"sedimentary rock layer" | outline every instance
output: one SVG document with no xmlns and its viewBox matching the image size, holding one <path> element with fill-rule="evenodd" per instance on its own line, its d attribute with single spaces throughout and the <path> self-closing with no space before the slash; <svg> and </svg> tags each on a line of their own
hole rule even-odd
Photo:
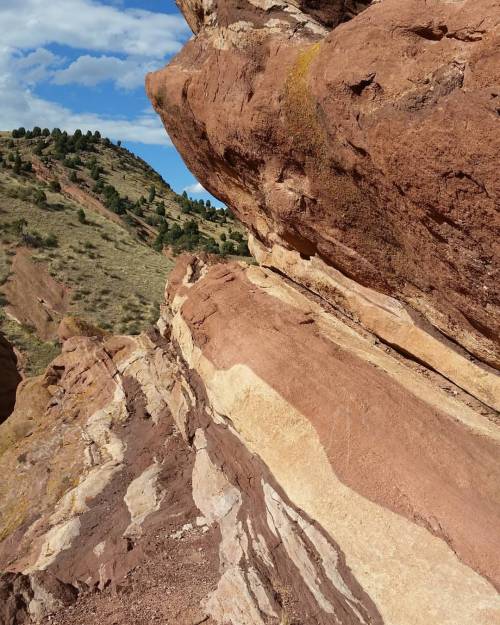
<svg viewBox="0 0 500 625">
<path fill-rule="evenodd" d="M 500 621 L 498 550 L 500 501 L 498 496 L 500 431 L 494 420 L 476 410 L 472 401 L 378 341 L 365 329 L 354 325 L 269 269 L 235 263 L 210 266 L 197 257 L 182 257 L 171 277 L 157 330 L 135 337 L 71 337 L 44 375 L 22 385 L 16 409 L 0 430 L 0 568 L 0 593 L 7 607 L 15 605 L 27 623 L 52 614 L 61 625 L 90 625 L 97 609 L 103 623 L 117 617 L 147 623 L 158 613 L 168 622 L 181 612 L 189 622 L 240 625 L 291 623 L 322 625 L 428 625 L 430 619 L 443 625 L 490 625 Z"/>
<path fill-rule="evenodd" d="M 483 361 L 497 368 L 500 364 L 499 319 L 499 159 L 499 6 L 497 0 L 418 0 L 359 3 L 345 12 L 345 3 L 236 0 L 178 0 L 196 35 L 166 68 L 147 77 L 147 90 L 172 139 L 192 171 L 208 190 L 227 203 L 269 249 L 276 244 L 310 258 L 318 258 L 357 283 L 400 300 L 443 333 Z M 325 15 L 330 11 L 342 13 L 340 18 Z"/>
</svg>

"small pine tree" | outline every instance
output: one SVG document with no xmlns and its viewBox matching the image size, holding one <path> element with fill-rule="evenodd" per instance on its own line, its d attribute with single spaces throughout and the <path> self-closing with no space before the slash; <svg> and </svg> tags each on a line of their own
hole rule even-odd
<svg viewBox="0 0 500 625">
<path fill-rule="evenodd" d="M 44 146 L 45 148 L 45 143 L 43 140 L 39 140 L 36 145 L 34 149 L 34 154 L 38 156 L 41 156 L 43 152 Z"/>
<path fill-rule="evenodd" d="M 237 253 L 238 255 L 247 257 L 251 255 L 250 254 L 247 242 L 243 240 L 243 241 L 239 242 L 237 249 Z"/>
<path fill-rule="evenodd" d="M 86 222 L 86 216 L 85 212 L 81 207 L 77 212 L 78 221 L 82 224 L 85 224 Z"/>
<path fill-rule="evenodd" d="M 149 195 L 148 199 L 149 203 L 152 203 L 154 200 L 156 196 L 156 189 L 154 185 L 152 185 L 149 190 Z"/>
<path fill-rule="evenodd" d="M 49 188 L 51 192 L 57 193 L 61 192 L 61 186 L 58 180 L 56 179 L 54 179 L 49 182 Z"/>
<path fill-rule="evenodd" d="M 162 233 L 159 233 L 156 238 L 153 244 L 153 247 L 156 251 L 161 252 L 163 248 L 164 244 L 164 238 Z"/>
<path fill-rule="evenodd" d="M 21 157 L 19 153 L 17 153 L 14 159 L 14 163 L 13 168 L 14 173 L 18 175 L 21 173 L 22 167 L 22 161 Z"/>
<path fill-rule="evenodd" d="M 74 183 L 76 183 L 78 182 L 78 178 L 77 174 L 75 170 L 73 170 L 70 172 L 69 179 L 70 181 Z"/>
<path fill-rule="evenodd" d="M 156 213 L 160 216 L 165 216 L 166 212 L 165 207 L 165 205 L 163 201 L 156 205 Z"/>
<path fill-rule="evenodd" d="M 44 128 L 42 131 L 42 136 L 45 137 L 49 137 L 50 135 L 51 134 L 49 129 L 48 128 Z"/>
</svg>

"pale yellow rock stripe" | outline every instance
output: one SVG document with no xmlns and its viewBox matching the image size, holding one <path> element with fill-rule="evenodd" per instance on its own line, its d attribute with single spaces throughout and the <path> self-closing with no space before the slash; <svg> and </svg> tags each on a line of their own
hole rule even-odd
<svg viewBox="0 0 500 625">
<path fill-rule="evenodd" d="M 179 313 L 173 318 L 173 335 L 179 343 L 185 359 L 203 378 L 209 398 L 215 410 L 229 418 L 249 449 L 260 456 L 294 504 L 324 527 L 344 551 L 347 563 L 358 581 L 376 604 L 385 622 L 389 625 L 486 625 L 500 625 L 500 601 L 496 591 L 489 582 L 459 560 L 445 542 L 400 516 L 366 499 L 340 482 L 333 470 L 313 425 L 245 365 L 236 365 L 225 371 L 216 370 L 193 343 L 189 329 Z"/>
<path fill-rule="evenodd" d="M 500 376 L 492 370 L 480 367 L 456 351 L 442 339 L 416 324 L 402 303 L 393 298 L 363 286 L 348 278 L 316 257 L 307 260 L 302 258 L 298 252 L 285 249 L 276 243 L 270 251 L 260 244 L 254 237 L 250 237 L 249 243 L 251 251 L 260 265 L 271 267 L 275 267 L 300 284 L 306 285 L 314 292 L 335 301 L 335 294 L 341 297 L 344 305 L 354 313 L 364 327 L 392 345 L 397 345 L 427 364 L 460 387 L 490 407 L 500 411 Z"/>
<path fill-rule="evenodd" d="M 323 336 L 364 360 L 381 368 L 409 392 L 441 412 L 464 424 L 471 430 L 500 442 L 500 428 L 494 423 L 462 402 L 449 395 L 439 388 L 431 384 L 423 377 L 402 364 L 335 317 L 329 314 L 318 304 L 310 300 L 295 289 L 287 285 L 281 278 L 270 271 L 257 267 L 249 267 L 246 272 L 248 280 L 271 296 L 307 314 L 316 322 Z"/>
</svg>

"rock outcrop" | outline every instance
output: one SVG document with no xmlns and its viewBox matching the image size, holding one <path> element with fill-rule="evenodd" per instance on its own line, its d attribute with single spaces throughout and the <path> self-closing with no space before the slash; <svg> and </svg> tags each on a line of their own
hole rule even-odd
<svg viewBox="0 0 500 625">
<path fill-rule="evenodd" d="M 43 572 L 35 604 L 23 599 L 21 611 L 34 621 L 52 613 L 60 624 L 90 624 L 97 609 L 102 623 L 113 622 L 107 611 L 125 622 L 149 623 L 153 611 L 167 620 L 182 611 L 187 622 L 247 625 L 274 623 L 425 625 L 431 617 L 442 625 L 489 625 L 500 621 L 498 551 L 499 503 L 499 427 L 486 408 L 436 374 L 408 360 L 294 284 L 266 268 L 235 263 L 211 265 L 197 257 L 183 257 L 171 275 L 158 329 L 137 337 L 72 337 L 65 342 L 62 354 L 43 375 L 20 389 L 18 407 L 0 430 L 0 442 L 10 432 L 0 457 L 0 570 L 5 570 L 0 592 L 28 598 L 33 577 Z M 26 424 L 23 394 L 33 397 L 35 387 L 40 397 L 37 413 Z M 169 590 L 168 602 L 150 587 L 153 583 Z M 64 594 L 64 603 L 48 588 L 46 578 Z M 176 567 L 190 567 L 187 578 L 178 575 Z"/>
<path fill-rule="evenodd" d="M 500 149 L 498 84 L 500 79 L 499 0 L 406 0 L 382 0 L 359 12 L 367 3 L 352 3 L 350 14 L 359 13 L 348 22 L 344 3 L 246 0 L 178 0 L 195 35 L 169 65 L 146 79 L 149 96 L 186 163 L 206 188 L 229 205 L 268 249 L 276 245 L 300 253 L 304 259 L 319 259 L 361 285 L 399 300 L 407 315 L 425 322 L 484 362 L 496 368 L 500 365 L 499 316 L 499 198 L 498 156 Z M 340 19 L 330 17 L 340 10 Z"/>
<path fill-rule="evenodd" d="M 62 625 L 179 623 L 193 625 L 500 625 L 500 471 L 498 303 L 495 276 L 498 185 L 498 89 L 493 86 L 498 70 L 498 1 L 383 0 L 379 2 L 284 0 L 179 0 L 195 35 L 168 68 L 148 77 L 148 90 L 172 137 L 200 182 L 230 205 L 252 231 L 250 247 L 257 264 L 214 261 L 211 257 L 182 256 L 170 275 L 157 327 L 137 336 L 111 336 L 66 320 L 60 328 L 63 351 L 42 376 L 22 382 L 14 411 L 0 430 L 0 625 L 52 621 Z"/>
</svg>

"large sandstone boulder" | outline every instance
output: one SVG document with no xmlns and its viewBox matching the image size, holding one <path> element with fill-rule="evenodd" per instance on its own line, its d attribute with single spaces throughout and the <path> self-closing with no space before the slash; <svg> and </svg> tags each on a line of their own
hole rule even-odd
<svg viewBox="0 0 500 625">
<path fill-rule="evenodd" d="M 278 246 L 299 252 L 304 259 L 319 259 L 361 285 L 402 301 L 409 315 L 431 324 L 468 352 L 497 369 L 500 363 L 499 318 L 499 164 L 500 56 L 498 21 L 500 10 L 497 0 L 382 0 L 359 12 L 367 3 L 320 2 L 244 0 L 178 0 L 196 35 L 166 68 L 148 76 L 146 90 L 188 166 L 207 189 L 228 204 L 266 247 Z"/>
</svg>

